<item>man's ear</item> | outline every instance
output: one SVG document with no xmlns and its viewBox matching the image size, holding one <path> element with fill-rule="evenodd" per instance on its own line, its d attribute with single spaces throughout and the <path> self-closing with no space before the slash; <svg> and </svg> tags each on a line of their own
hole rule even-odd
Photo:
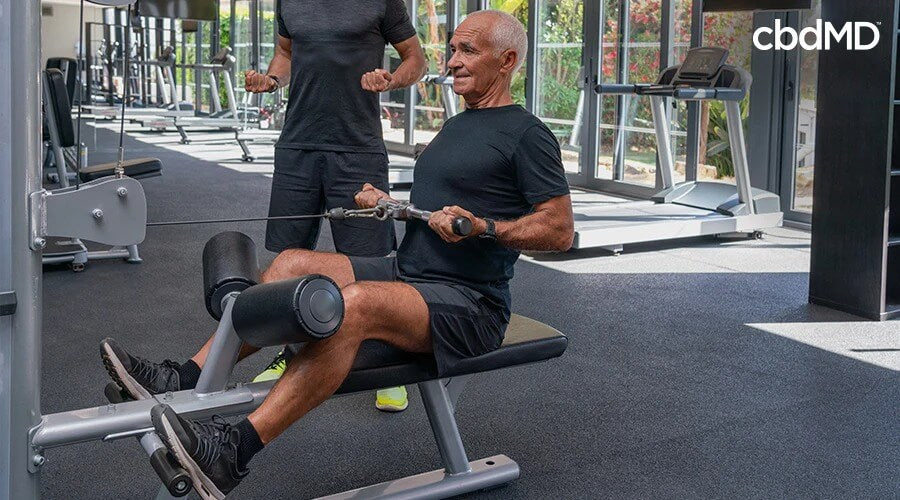
<svg viewBox="0 0 900 500">
<path fill-rule="evenodd" d="M 506 74 L 511 74 L 515 68 L 518 61 L 518 54 L 514 50 L 508 49 L 501 54 L 500 59 L 500 72 Z"/>
</svg>

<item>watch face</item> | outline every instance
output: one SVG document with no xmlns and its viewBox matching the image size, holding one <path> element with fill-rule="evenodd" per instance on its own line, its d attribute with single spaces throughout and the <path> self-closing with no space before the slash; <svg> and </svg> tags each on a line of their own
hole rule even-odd
<svg viewBox="0 0 900 500">
<path fill-rule="evenodd" d="M 496 236 L 495 223 L 492 219 L 485 218 L 486 226 L 485 232 L 480 236 L 486 239 L 496 240 Z"/>
</svg>

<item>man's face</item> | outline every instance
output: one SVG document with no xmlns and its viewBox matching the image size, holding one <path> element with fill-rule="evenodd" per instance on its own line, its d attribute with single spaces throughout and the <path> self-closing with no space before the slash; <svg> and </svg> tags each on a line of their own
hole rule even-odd
<svg viewBox="0 0 900 500">
<path fill-rule="evenodd" d="M 472 101 L 485 94 L 493 87 L 501 82 L 502 78 L 508 71 L 502 68 L 501 59 L 504 55 L 499 58 L 494 56 L 494 49 L 489 38 L 490 30 L 490 18 L 486 16 L 474 18 L 467 18 L 456 29 L 450 42 L 452 56 L 448 62 L 448 67 L 451 71 L 454 78 L 453 88 L 455 93 L 461 95 L 468 101 Z"/>
</svg>

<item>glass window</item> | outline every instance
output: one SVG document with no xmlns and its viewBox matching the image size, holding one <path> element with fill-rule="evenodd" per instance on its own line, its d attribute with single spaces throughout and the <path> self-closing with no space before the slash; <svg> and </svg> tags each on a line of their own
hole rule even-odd
<svg viewBox="0 0 900 500">
<path fill-rule="evenodd" d="M 601 42 L 600 67 L 599 78 L 602 83 L 619 83 L 619 24 L 620 0 L 604 0 L 603 11 Z M 614 151 L 616 142 L 617 118 L 617 96 L 600 96 L 600 118 L 599 131 L 598 162 L 594 176 L 599 179 L 613 179 Z"/>
<path fill-rule="evenodd" d="M 427 66 L 426 75 L 442 75 L 446 73 L 446 51 L 448 38 L 447 9 L 448 2 L 453 0 L 422 0 L 417 3 L 416 27 L 425 53 Z M 415 108 L 415 125 L 413 143 L 426 143 L 430 142 L 442 126 L 445 119 L 445 111 L 442 104 L 443 92 L 448 89 L 444 86 L 428 83 L 419 83 L 416 88 L 417 94 L 417 100 Z"/>
<path fill-rule="evenodd" d="M 406 105 L 408 93 L 404 88 L 382 93 L 380 99 L 383 137 L 385 141 L 401 144 L 405 143 L 405 132 L 407 116 L 405 105 Z M 398 53 L 392 46 L 388 45 L 385 51 L 385 68 L 392 72 L 396 70 L 401 61 Z"/>
<path fill-rule="evenodd" d="M 511 14 L 517 19 L 528 29 L 528 0 L 491 0 L 490 5 L 491 9 L 499 10 Z M 512 82 L 512 93 L 514 101 L 522 106 L 526 105 L 525 93 L 526 69 L 527 61 L 514 76 Z"/>
<path fill-rule="evenodd" d="M 625 83 L 643 83 L 656 81 L 660 72 L 661 18 L 660 4 L 658 0 L 631 0 L 628 4 L 627 25 L 623 27 L 625 43 L 619 61 L 625 65 L 619 68 L 625 71 Z M 656 186 L 657 152 L 656 138 L 651 109 L 651 102 L 649 98 L 634 98 L 626 96 L 620 113 L 624 113 L 624 117 L 620 117 L 625 129 L 619 131 L 619 140 L 625 140 L 624 148 L 616 150 L 625 156 L 621 180 L 635 184 L 650 186 Z"/>
<path fill-rule="evenodd" d="M 646 83 L 656 81 L 660 70 L 661 13 L 659 0 L 606 0 L 604 25 L 602 63 L 602 80 L 608 83 Z M 603 96 L 601 102 L 600 151 L 598 157 L 597 177 L 620 180 L 634 184 L 649 186 L 656 186 L 656 138 L 653 125 L 650 99 L 630 96 Z"/>
<path fill-rule="evenodd" d="M 676 102 L 674 106 L 670 108 L 670 133 L 675 171 L 674 182 L 679 183 L 686 180 L 686 155 L 687 123 L 687 102 Z M 672 64 L 680 64 L 684 59 L 690 47 L 691 37 L 691 21 L 693 5 L 693 0 L 674 0 L 674 11 L 672 37 Z"/>
<path fill-rule="evenodd" d="M 544 0 L 539 3 L 538 35 L 536 61 L 538 61 L 537 83 L 538 87 L 536 113 L 554 133 L 561 144 L 563 160 L 567 172 L 579 173 L 580 132 L 585 100 L 583 81 L 582 54 L 583 48 L 583 0 Z"/>
<path fill-rule="evenodd" d="M 797 88 L 798 95 L 795 101 L 798 105 L 795 127 L 796 133 L 793 165 L 794 171 L 794 187 L 792 195 L 792 209 L 800 212 L 811 213 L 813 206 L 813 184 L 815 164 L 816 102 L 817 88 L 818 64 L 818 53 L 811 51 L 800 50 L 799 61 L 799 78 Z M 801 29 L 815 25 L 816 21 L 821 18 L 821 0 L 816 0 L 811 10 L 803 11 L 801 18 Z"/>
<path fill-rule="evenodd" d="M 735 183 L 733 163 L 728 136 L 728 129 L 724 105 L 720 102 L 704 102 L 701 108 L 700 128 L 700 155 L 697 176 L 699 180 L 715 180 L 731 183 Z M 705 19 L 704 45 L 728 48 L 729 52 L 728 64 L 742 68 L 749 71 L 751 66 L 753 23 L 753 12 L 748 12 L 706 14 Z M 750 98 L 749 93 L 741 104 L 742 120 L 745 131 L 747 130 Z"/>
</svg>

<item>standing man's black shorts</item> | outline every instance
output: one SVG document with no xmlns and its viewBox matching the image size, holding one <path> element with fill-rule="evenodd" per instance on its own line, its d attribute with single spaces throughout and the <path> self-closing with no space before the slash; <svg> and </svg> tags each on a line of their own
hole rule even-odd
<svg viewBox="0 0 900 500">
<path fill-rule="evenodd" d="M 497 349 L 502 343 L 509 320 L 509 311 L 499 306 L 480 293 L 463 285 L 452 283 L 420 282 L 409 281 L 400 275 L 395 257 L 349 257 L 356 281 L 402 281 L 413 287 L 421 294 L 429 310 L 429 325 L 434 356 L 439 376 L 452 371 L 459 360 L 482 355 Z"/>
<path fill-rule="evenodd" d="M 269 211 L 269 217 L 296 215 L 319 214 L 336 207 L 355 208 L 354 195 L 367 182 L 384 191 L 389 191 L 387 157 L 382 153 L 356 153 L 297 149 L 276 147 Z M 394 228 L 392 223 L 370 219 L 348 219 L 339 221 L 330 221 L 336 251 L 348 255 L 371 256 L 385 256 L 394 249 Z M 314 249 L 323 219 L 290 221 L 268 221 L 265 246 L 269 251 L 278 252 L 292 248 Z"/>
</svg>

